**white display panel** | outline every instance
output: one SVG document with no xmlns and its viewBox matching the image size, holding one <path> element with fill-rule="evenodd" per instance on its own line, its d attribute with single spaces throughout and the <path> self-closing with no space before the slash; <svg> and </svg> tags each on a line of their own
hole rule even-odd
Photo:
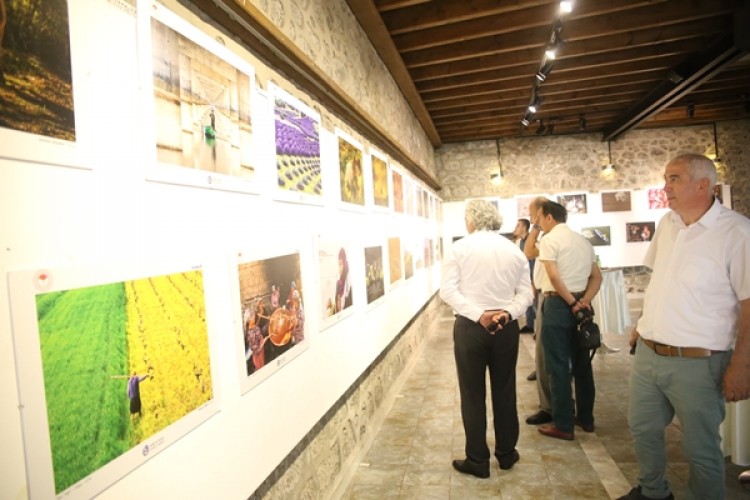
<svg viewBox="0 0 750 500">
<path fill-rule="evenodd" d="M 146 166 L 147 178 L 156 181 L 213 189 L 257 193 L 261 185 L 258 172 L 261 167 L 260 156 L 254 147 L 256 104 L 254 68 L 215 39 L 153 0 L 139 0 L 138 9 L 140 75 L 143 97 L 143 133 L 144 149 L 151 162 Z"/>
<path fill-rule="evenodd" d="M 210 328 L 212 312 L 207 310 L 203 271 L 200 265 L 134 265 L 118 262 L 107 268 L 33 270 L 8 273 L 9 285 L 29 492 L 31 497 L 91 498 L 217 413 L 220 401 L 213 378 Z"/>
</svg>

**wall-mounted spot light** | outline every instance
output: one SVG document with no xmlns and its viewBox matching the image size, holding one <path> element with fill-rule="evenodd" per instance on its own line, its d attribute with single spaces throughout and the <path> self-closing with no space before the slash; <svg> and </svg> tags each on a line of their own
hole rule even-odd
<svg viewBox="0 0 750 500">
<path fill-rule="evenodd" d="M 490 177 L 491 183 L 494 185 L 498 185 L 502 182 L 503 178 L 501 158 L 500 147 L 500 140 L 496 139 L 497 163 L 497 171 L 491 172 Z"/>
<path fill-rule="evenodd" d="M 587 122 L 584 115 L 581 115 L 579 119 L 579 128 L 581 131 L 585 131 L 586 129 Z"/>
<path fill-rule="evenodd" d="M 693 103 L 689 103 L 686 110 L 687 116 L 689 118 L 694 118 L 695 114 L 695 104 Z"/>
<path fill-rule="evenodd" d="M 602 175 L 610 175 L 615 174 L 616 168 L 612 161 L 611 152 L 611 141 L 608 141 L 608 163 L 602 166 Z"/>
</svg>

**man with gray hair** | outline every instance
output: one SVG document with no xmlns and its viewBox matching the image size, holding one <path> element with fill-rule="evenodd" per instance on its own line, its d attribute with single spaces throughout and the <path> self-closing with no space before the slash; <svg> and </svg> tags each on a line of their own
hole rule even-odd
<svg viewBox="0 0 750 500">
<path fill-rule="evenodd" d="M 644 299 L 643 313 L 631 335 L 630 344 L 636 351 L 630 379 L 629 424 L 640 469 L 639 485 L 620 499 L 674 499 L 666 476 L 665 428 L 677 415 L 682 431 L 682 448 L 689 461 L 688 499 L 723 499 L 725 495 L 725 470 L 719 429 L 725 415 L 725 402 L 739 401 L 750 398 L 750 220 L 722 205 L 712 196 L 717 174 L 713 162 L 701 155 L 690 154 L 677 156 L 665 166 L 664 189 L 671 210 L 660 221 L 643 263 L 653 270 Z"/>
<path fill-rule="evenodd" d="M 520 459 L 516 449 L 519 433 L 517 408 L 515 371 L 519 346 L 519 327 L 516 319 L 524 313 L 533 300 L 530 281 L 528 260 L 516 245 L 498 233 L 503 221 L 494 206 L 485 200 L 468 200 L 465 210 L 465 221 L 468 235 L 453 244 L 451 255 L 444 262 L 440 297 L 455 310 L 456 318 L 453 331 L 454 349 L 461 402 L 461 412 L 466 438 L 466 459 L 453 461 L 453 467 L 460 472 L 483 478 L 490 477 L 489 463 L 490 453 L 486 439 L 486 373 L 489 368 L 495 437 L 495 453 L 501 469 L 508 470 Z"/>
</svg>

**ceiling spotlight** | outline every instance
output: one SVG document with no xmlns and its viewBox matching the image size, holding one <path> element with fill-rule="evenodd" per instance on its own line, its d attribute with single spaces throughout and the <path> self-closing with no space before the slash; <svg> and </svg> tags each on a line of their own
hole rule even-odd
<svg viewBox="0 0 750 500">
<path fill-rule="evenodd" d="M 521 121 L 521 123 L 524 127 L 528 127 L 528 126 L 530 123 L 529 118 L 528 120 L 525 116 Z"/>
<path fill-rule="evenodd" d="M 528 108 L 528 112 L 532 114 L 536 113 L 538 108 L 537 108 L 541 103 L 541 99 L 537 92 L 536 88 L 533 92 L 532 98 Z"/>
<path fill-rule="evenodd" d="M 693 118 L 695 115 L 695 104 L 693 103 L 689 103 L 691 104 L 688 104 L 686 112 L 687 112 L 687 117 L 689 118 Z"/>
<path fill-rule="evenodd" d="M 547 128 L 546 135 L 551 135 L 553 134 L 555 125 L 553 124 L 551 120 L 549 120 Z"/>
<path fill-rule="evenodd" d="M 570 13 L 572 10 L 573 5 L 573 1 L 571 0 L 562 0 L 560 3 L 560 12 L 563 13 Z"/>
<path fill-rule="evenodd" d="M 543 134 L 546 129 L 542 119 L 538 119 L 539 125 L 535 133 L 537 134 L 535 135 L 539 135 Z"/>
<path fill-rule="evenodd" d="M 549 60 L 554 60 L 556 56 L 557 46 L 556 44 L 555 46 L 551 46 L 546 49 L 545 54 L 545 58 Z"/>
<path fill-rule="evenodd" d="M 584 115 L 581 115 L 579 119 L 579 128 L 581 131 L 585 131 L 586 129 L 587 122 Z"/>
<path fill-rule="evenodd" d="M 540 68 L 536 75 L 537 80 L 540 82 L 544 82 L 549 75 L 552 69 L 553 63 L 552 61 L 546 61 Z"/>
</svg>

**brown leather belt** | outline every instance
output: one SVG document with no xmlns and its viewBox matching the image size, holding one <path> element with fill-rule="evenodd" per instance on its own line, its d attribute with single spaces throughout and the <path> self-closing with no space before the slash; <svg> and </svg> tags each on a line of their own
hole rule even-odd
<svg viewBox="0 0 750 500">
<path fill-rule="evenodd" d="M 559 295 L 556 291 L 546 291 L 542 294 L 545 296 L 551 296 L 560 297 L 560 293 Z M 571 292 L 574 297 L 578 299 L 584 295 L 584 292 Z"/>
<path fill-rule="evenodd" d="M 673 357 L 700 358 L 704 358 L 709 357 L 714 354 L 725 352 L 726 351 L 718 351 L 694 347 L 679 347 L 657 343 L 645 338 L 641 337 L 641 341 L 647 346 L 653 350 L 657 355 Z"/>
</svg>

